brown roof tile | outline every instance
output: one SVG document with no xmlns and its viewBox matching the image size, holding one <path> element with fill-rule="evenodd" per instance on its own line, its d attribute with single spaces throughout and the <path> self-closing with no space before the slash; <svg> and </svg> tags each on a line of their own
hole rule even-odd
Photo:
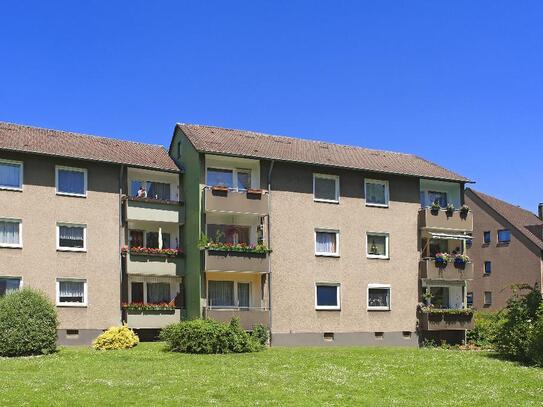
<svg viewBox="0 0 543 407">
<path fill-rule="evenodd" d="M 469 182 L 466 178 L 428 161 L 414 155 L 355 147 L 289 137 L 270 135 L 249 131 L 222 128 L 210 126 L 186 124 L 177 124 L 178 128 L 182 130 L 197 150 L 201 152 L 270 159 L 370 171 L 458 181 Z"/>
<path fill-rule="evenodd" d="M 535 234 L 543 228 L 543 221 L 538 218 L 534 213 L 491 196 L 469 188 L 466 191 L 469 197 L 472 194 L 477 197 L 517 229 L 538 247 L 543 250 L 543 238 L 541 235 Z"/>
<path fill-rule="evenodd" d="M 40 128 L 4 122 L 0 122 L 0 150 L 5 150 L 67 157 L 85 160 L 98 161 L 173 172 L 179 172 L 178 168 L 169 156 L 167 151 L 163 146 L 132 142 L 108 138 L 63 131 Z"/>
</svg>

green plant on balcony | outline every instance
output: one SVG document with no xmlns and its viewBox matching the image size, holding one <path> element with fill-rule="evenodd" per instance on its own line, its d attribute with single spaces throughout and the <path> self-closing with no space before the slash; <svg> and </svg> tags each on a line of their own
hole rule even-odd
<svg viewBox="0 0 543 407">
<path fill-rule="evenodd" d="M 448 315 L 469 316 L 473 316 L 474 310 L 470 308 L 455 309 L 445 308 L 436 308 L 430 305 L 420 304 L 419 303 L 418 308 L 422 313 L 433 315 Z"/>
<path fill-rule="evenodd" d="M 470 261 L 470 258 L 466 255 L 461 254 L 457 254 L 454 258 L 454 266 L 457 268 L 464 268 L 466 264 Z"/>
<path fill-rule="evenodd" d="M 147 311 L 171 311 L 177 309 L 173 303 L 159 303 L 155 304 L 139 302 L 132 302 L 130 303 L 122 303 L 122 309 L 129 311 L 140 311 L 138 312 Z"/>
<path fill-rule="evenodd" d="M 198 242 L 198 246 L 200 250 L 205 250 L 227 252 L 251 253 L 255 253 L 264 254 L 272 251 L 264 244 L 260 240 L 257 244 L 235 243 L 227 243 L 210 241 L 207 235 L 202 234 Z"/>
<path fill-rule="evenodd" d="M 455 209 L 453 204 L 449 203 L 446 208 L 446 213 L 448 217 L 449 217 L 453 216 L 454 212 Z"/>
<path fill-rule="evenodd" d="M 450 256 L 446 253 L 437 253 L 434 258 L 435 266 L 439 268 L 445 268 L 447 265 L 450 259 Z"/>
<path fill-rule="evenodd" d="M 431 212 L 434 214 L 436 214 L 440 211 L 441 207 L 441 206 L 438 200 L 435 200 L 432 204 L 430 208 L 431 208 Z"/>
<path fill-rule="evenodd" d="M 462 218 L 466 218 L 470 210 L 469 206 L 464 204 L 464 205 L 461 206 L 460 211 L 460 215 Z"/>
<path fill-rule="evenodd" d="M 133 255 L 163 256 L 170 257 L 177 257 L 183 255 L 183 250 L 179 248 L 164 248 L 160 249 L 158 248 L 136 247 L 131 247 L 125 246 L 120 250 L 123 256 L 129 253 Z"/>
</svg>

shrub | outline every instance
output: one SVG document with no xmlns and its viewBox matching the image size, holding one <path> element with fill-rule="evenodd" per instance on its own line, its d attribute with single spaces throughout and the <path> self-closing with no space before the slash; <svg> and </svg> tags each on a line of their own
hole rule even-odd
<svg viewBox="0 0 543 407">
<path fill-rule="evenodd" d="M 203 320 L 199 319 L 172 324 L 163 329 L 160 334 L 161 340 L 165 341 L 170 351 L 188 353 L 204 354 L 227 353 L 237 353 L 258 351 L 262 349 L 262 345 L 244 330 L 241 326 L 238 318 L 233 318 L 230 324 L 225 324 L 209 319 Z"/>
<path fill-rule="evenodd" d="M 269 336 L 267 328 L 263 325 L 262 324 L 258 324 L 253 327 L 252 336 L 255 340 L 263 346 L 265 346 L 268 344 Z"/>
<path fill-rule="evenodd" d="M 481 347 L 491 347 L 495 340 L 500 325 L 505 320 L 501 312 L 485 312 L 479 311 L 474 313 L 474 329 L 467 331 L 467 337 L 468 343 L 471 343 Z"/>
<path fill-rule="evenodd" d="M 135 347 L 139 342 L 139 337 L 134 332 L 134 331 L 126 326 L 122 326 L 118 327 L 111 327 L 95 339 L 92 345 L 94 349 L 101 350 L 112 350 L 129 349 Z"/>
<path fill-rule="evenodd" d="M 543 302 L 540 306 L 538 313 L 538 321 L 534 325 L 533 329 L 530 336 L 530 345 L 528 353 L 531 360 L 538 366 L 543 367 Z"/>
<path fill-rule="evenodd" d="M 22 289 L 0 298 L 0 356 L 22 356 L 48 354 L 56 351 L 57 329 L 58 320 L 55 306 L 51 302 L 44 294 L 30 289 Z"/>
</svg>

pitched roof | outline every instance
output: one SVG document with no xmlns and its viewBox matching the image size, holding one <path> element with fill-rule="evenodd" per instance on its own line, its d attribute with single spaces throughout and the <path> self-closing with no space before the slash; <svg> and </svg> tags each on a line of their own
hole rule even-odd
<svg viewBox="0 0 543 407">
<path fill-rule="evenodd" d="M 198 151 L 203 152 L 255 158 L 261 158 L 353 169 L 431 178 L 464 182 L 470 181 L 466 178 L 433 163 L 414 155 L 349 146 L 282 136 L 270 135 L 250 131 L 230 129 L 210 126 L 187 124 L 177 124 Z"/>
<path fill-rule="evenodd" d="M 0 122 L 0 150 L 4 150 L 67 157 L 78 159 L 127 165 L 137 167 L 173 172 L 179 172 L 178 168 L 169 156 L 167 151 L 163 146 L 132 142 L 109 138 L 35 127 L 4 122 Z"/>
<path fill-rule="evenodd" d="M 469 196 L 470 193 L 477 197 L 517 229 L 543 251 L 543 234 L 536 235 L 537 232 L 541 233 L 543 226 L 543 222 L 538 216 L 531 212 L 491 196 L 467 187 L 466 192 Z"/>
</svg>

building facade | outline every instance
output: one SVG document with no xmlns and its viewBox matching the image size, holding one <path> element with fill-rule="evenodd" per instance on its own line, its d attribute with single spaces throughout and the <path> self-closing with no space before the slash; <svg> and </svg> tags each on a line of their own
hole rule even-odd
<svg viewBox="0 0 543 407">
<path fill-rule="evenodd" d="M 137 246 L 179 248 L 180 207 L 179 202 L 179 170 L 162 147 L 4 123 L 0 124 L 0 295 L 24 286 L 41 290 L 57 305 L 59 316 L 59 342 L 63 344 L 89 343 L 106 328 L 120 324 L 129 311 L 122 312 L 121 303 L 130 303 L 130 288 L 136 280 L 151 287 L 141 290 L 150 297 L 138 298 L 138 302 L 172 302 L 179 287 L 173 285 L 167 297 L 161 282 L 180 281 L 181 267 L 170 267 L 170 262 L 177 263 L 177 258 L 156 254 L 152 258 L 145 252 L 135 256 L 123 248 L 136 229 L 146 234 Z M 128 314 L 128 322 L 137 327 L 147 328 L 145 317 L 134 321 Z M 147 198 L 136 198 L 140 184 L 146 188 Z M 153 266 L 157 258 L 168 264 L 157 271 Z M 164 246 L 156 241 L 161 232 Z"/>
<path fill-rule="evenodd" d="M 431 313 L 429 308 L 466 309 L 467 281 L 473 275 L 471 262 L 460 268 L 451 265 L 448 272 L 434 264 L 438 251 L 466 255 L 473 225 L 472 213 L 461 214 L 465 178 L 412 155 L 385 152 L 207 126 L 176 125 L 169 153 L 183 169 L 182 186 L 186 211 L 184 234 L 187 313 L 189 317 L 208 317 L 225 321 L 237 315 L 247 330 L 258 322 L 270 327 L 273 345 L 414 345 L 424 336 L 462 339 L 472 317 Z M 416 308 L 426 298 L 429 306 Z M 438 201 L 437 211 L 427 207 Z M 449 204 L 455 206 L 450 215 L 446 209 Z"/>
<path fill-rule="evenodd" d="M 488 195 L 472 189 L 466 189 L 466 202 L 474 212 L 474 243 L 471 250 L 473 263 L 475 270 L 474 278 L 469 287 L 469 299 L 474 308 L 478 309 L 495 311 L 505 307 L 508 299 L 513 293 L 512 285 L 519 284 L 537 285 L 541 290 L 543 274 L 543 204 L 539 204 L 538 215 Z"/>
</svg>

